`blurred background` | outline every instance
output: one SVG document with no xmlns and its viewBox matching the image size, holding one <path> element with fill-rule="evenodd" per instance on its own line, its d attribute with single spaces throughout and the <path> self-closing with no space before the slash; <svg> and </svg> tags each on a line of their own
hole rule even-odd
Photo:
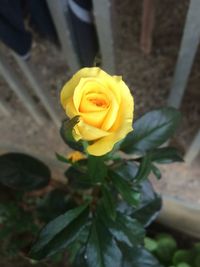
<svg viewBox="0 0 200 267">
<path fill-rule="evenodd" d="M 141 1 L 131 0 L 57 0 L 16 0 L 10 1 L 0 0 L 0 149 L 1 154 L 10 151 L 24 152 L 38 157 L 46 161 L 51 168 L 59 173 L 59 166 L 55 158 L 55 151 L 67 155 L 67 149 L 59 135 L 59 127 L 61 120 L 65 116 L 60 106 L 59 95 L 61 88 L 74 72 L 85 66 L 93 66 L 94 61 L 110 74 L 122 75 L 135 97 L 135 119 L 150 110 L 165 106 L 172 106 L 181 110 L 182 116 L 182 124 L 171 143 L 178 147 L 185 159 L 185 163 L 174 164 L 168 169 L 163 165 L 163 180 L 154 183 L 158 191 L 165 195 L 182 199 L 194 205 L 200 205 L 200 168 L 199 164 L 200 138 L 200 51 L 199 47 L 200 33 L 200 0 L 183 0 L 179 1 L 167 0 L 145 0 Z"/>
</svg>

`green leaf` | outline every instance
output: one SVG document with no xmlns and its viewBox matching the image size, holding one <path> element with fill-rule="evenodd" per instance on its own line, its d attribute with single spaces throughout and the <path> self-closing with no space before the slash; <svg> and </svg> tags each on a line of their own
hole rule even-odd
<svg viewBox="0 0 200 267">
<path fill-rule="evenodd" d="M 77 189 L 78 188 L 83 189 L 87 189 L 91 187 L 93 185 L 90 177 L 83 171 L 79 169 L 81 168 L 76 168 L 75 166 L 71 166 L 70 169 L 69 167 L 65 173 L 66 178 L 67 177 L 70 186 L 71 186 Z"/>
<path fill-rule="evenodd" d="M 143 248 L 138 246 L 139 247 L 135 247 L 131 248 L 125 245 L 121 245 L 120 247 L 122 251 L 123 255 L 123 262 L 122 267 L 162 267 L 162 266 L 154 256 Z"/>
<path fill-rule="evenodd" d="M 85 247 L 82 247 L 78 253 L 77 254 L 72 266 L 75 267 L 88 267 L 88 265 L 86 261 L 85 252 Z"/>
<path fill-rule="evenodd" d="M 141 183 L 141 181 L 143 181 L 147 179 L 149 174 L 150 174 L 151 170 L 151 160 L 149 156 L 150 155 L 147 155 L 143 157 L 141 162 L 139 166 L 139 168 L 134 180 L 137 184 Z"/>
<path fill-rule="evenodd" d="M 183 249 L 180 249 L 176 251 L 173 256 L 173 264 L 176 265 L 179 263 L 184 262 L 190 264 L 192 264 L 194 257 L 194 255 L 192 251 Z"/>
<path fill-rule="evenodd" d="M 40 219 L 45 222 L 48 222 L 53 219 L 62 214 L 68 210 L 73 208 L 75 207 L 75 203 L 71 200 L 67 194 L 66 196 L 66 192 L 60 190 L 60 189 L 56 189 L 46 194 L 43 198 L 39 198 L 37 202 L 37 213 Z"/>
<path fill-rule="evenodd" d="M 57 160 L 58 160 L 64 163 L 71 164 L 71 161 L 67 159 L 68 158 L 64 156 L 57 153 L 55 153 L 56 155 Z"/>
<path fill-rule="evenodd" d="M 179 263 L 176 267 L 190 267 L 192 266 L 187 263 L 183 262 Z"/>
<path fill-rule="evenodd" d="M 150 153 L 151 160 L 156 162 L 157 163 L 168 163 L 179 162 L 183 162 L 183 161 L 182 157 L 181 157 L 176 149 L 177 148 L 171 147 L 162 147 L 164 148 L 159 148 L 152 151 Z"/>
<path fill-rule="evenodd" d="M 171 235 L 165 234 L 160 234 L 156 237 L 158 248 L 157 246 L 156 254 L 159 260 L 164 264 L 170 264 L 172 260 L 173 255 L 177 248 L 177 244 L 175 240 Z"/>
<path fill-rule="evenodd" d="M 39 160 L 31 156 L 25 154 L 17 153 L 8 153 L 0 156 L 0 182 L 4 185 L 14 189 L 31 191 L 45 187 L 49 182 L 51 175 L 49 168 L 45 164 Z"/>
<path fill-rule="evenodd" d="M 114 185 L 121 195 L 125 201 L 127 201 L 130 205 L 137 206 L 139 202 L 140 198 L 140 196 L 139 192 L 133 189 L 131 183 L 125 180 L 119 175 L 113 171 L 110 171 L 109 174 L 110 178 L 111 178 Z"/>
<path fill-rule="evenodd" d="M 159 169 L 160 168 L 158 168 L 153 164 L 151 164 L 151 169 L 153 173 L 159 181 L 160 178 L 161 180 L 162 175 Z"/>
<path fill-rule="evenodd" d="M 105 186 L 102 186 L 102 200 L 105 212 L 107 213 L 107 216 L 113 220 L 117 219 L 116 218 L 116 209 L 112 193 L 107 186 L 103 185 Z"/>
<path fill-rule="evenodd" d="M 106 177 L 107 173 L 107 167 L 104 162 L 104 157 L 102 156 L 103 157 L 91 156 L 91 154 L 88 158 L 88 175 L 91 179 L 93 183 L 102 183 L 104 178 Z"/>
<path fill-rule="evenodd" d="M 145 249 L 146 249 L 150 252 L 152 253 L 156 251 L 157 247 L 157 243 L 154 239 L 147 237 L 145 237 L 144 241 L 144 245 Z"/>
<path fill-rule="evenodd" d="M 133 125 L 134 131 L 128 134 L 124 141 L 121 145 L 121 150 L 126 153 L 145 152 L 158 147 L 169 139 L 173 135 L 177 128 L 180 122 L 181 117 L 180 112 L 173 108 L 169 107 L 168 108 L 164 108 L 151 111 L 147 113 L 137 120 Z"/>
<path fill-rule="evenodd" d="M 83 230 L 86 225 L 88 218 L 88 204 L 85 204 L 69 211 L 58 217 L 46 225 L 42 230 L 35 244 L 32 248 L 30 253 L 30 257 L 37 260 L 40 260 L 46 257 L 48 257 L 64 249 L 73 242 L 74 242 Z"/>
<path fill-rule="evenodd" d="M 199 254 L 197 255 L 196 256 L 194 262 L 194 267 L 199 267 L 200 265 L 200 254 Z"/>
<path fill-rule="evenodd" d="M 82 143 L 80 141 L 76 142 L 73 136 L 73 129 L 75 125 L 79 122 L 79 116 L 76 116 L 71 119 L 72 120 L 67 119 L 63 120 L 60 130 L 60 134 L 64 142 L 70 147 L 75 150 L 77 150 L 83 152 L 84 150 Z"/>
<path fill-rule="evenodd" d="M 113 167 L 114 171 L 117 173 L 126 180 L 131 181 L 133 181 L 134 180 L 136 175 L 138 171 L 138 165 L 136 163 L 128 161 L 120 161 L 120 163 Z"/>
<path fill-rule="evenodd" d="M 74 242 L 68 247 L 67 251 L 69 259 L 69 261 L 71 264 L 75 262 L 76 261 L 77 263 L 77 256 L 81 257 L 84 255 L 80 255 L 83 248 L 84 248 L 88 238 L 89 234 L 89 233 L 91 226 L 92 225 L 88 224 L 87 225 L 80 234 Z M 74 264 L 73 265 L 74 267 Z"/>
<path fill-rule="evenodd" d="M 141 199 L 139 205 L 136 207 L 131 207 L 129 206 L 124 202 L 119 203 L 118 209 L 119 211 L 128 215 L 136 219 L 143 225 L 146 227 L 152 223 L 156 218 L 158 215 L 161 208 L 161 198 L 153 191 L 153 187 L 149 181 L 144 181 L 141 185 L 141 192 L 140 190 L 141 195 Z"/>
<path fill-rule="evenodd" d="M 96 218 L 93 221 L 92 227 L 87 246 L 85 257 L 87 261 L 89 267 L 121 267 L 122 254 L 111 234 L 109 232 L 107 228 Z"/>
<path fill-rule="evenodd" d="M 106 216 L 101 208 L 99 208 L 98 211 L 99 216 L 104 224 L 109 230 L 110 232 L 117 241 L 126 243 L 129 246 L 134 246 L 142 243 L 144 239 L 145 233 L 144 227 L 140 224 L 137 220 L 130 217 L 121 213 L 117 212 L 116 220 L 115 221 L 111 220 L 108 216 Z"/>
</svg>

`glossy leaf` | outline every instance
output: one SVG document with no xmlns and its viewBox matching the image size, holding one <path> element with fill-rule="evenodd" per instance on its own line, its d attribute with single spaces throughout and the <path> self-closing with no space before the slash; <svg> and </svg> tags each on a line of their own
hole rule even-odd
<svg viewBox="0 0 200 267">
<path fill-rule="evenodd" d="M 142 160 L 139 166 L 138 172 L 136 174 L 134 181 L 138 184 L 147 179 L 151 171 L 151 160 L 149 156 L 150 155 L 145 155 L 142 159 Z"/>
<path fill-rule="evenodd" d="M 102 183 L 104 178 L 106 177 L 107 173 L 107 167 L 104 162 L 104 157 L 89 156 L 88 159 L 88 175 L 91 179 L 93 183 Z"/>
<path fill-rule="evenodd" d="M 136 163 L 129 161 L 123 161 L 121 162 L 114 167 L 113 167 L 115 172 L 117 173 L 126 180 L 131 181 L 133 181 L 134 180 L 136 175 L 138 171 L 138 165 Z"/>
<path fill-rule="evenodd" d="M 113 198 L 112 192 L 109 191 L 109 188 L 104 185 L 103 187 L 102 185 L 102 200 L 105 212 L 107 213 L 107 216 L 113 220 L 117 219 L 116 218 L 116 209 L 114 201 L 114 196 Z"/>
<path fill-rule="evenodd" d="M 159 148 L 152 151 L 150 153 L 151 160 L 156 162 L 157 163 L 168 163 L 179 162 L 183 162 L 183 161 L 182 157 L 181 157 L 176 149 L 177 148 L 171 147 L 162 147 L 164 148 Z"/>
<path fill-rule="evenodd" d="M 31 191 L 45 187 L 49 182 L 51 175 L 49 168 L 45 164 L 39 160 L 31 156 L 25 154 L 17 153 L 8 153 L 0 156 L 0 182 L 4 185 L 14 189 Z"/>
<path fill-rule="evenodd" d="M 138 246 L 133 248 L 131 248 L 125 245 L 122 245 L 121 247 L 124 258 L 123 257 L 123 262 L 122 267 L 162 267 L 162 266 L 154 256 L 143 248 Z"/>
<path fill-rule="evenodd" d="M 85 254 L 85 247 L 82 247 L 77 254 L 75 260 L 73 261 L 73 265 L 71 266 L 76 267 L 89 267 L 87 263 L 87 260 Z"/>
<path fill-rule="evenodd" d="M 144 181 L 141 185 L 141 199 L 139 204 L 137 207 L 133 207 L 129 206 L 126 202 L 123 202 L 119 203 L 118 208 L 119 211 L 128 215 L 136 219 L 143 225 L 146 227 L 152 223 L 156 218 L 158 215 L 161 208 L 161 199 L 159 195 L 158 195 L 154 192 L 150 182 L 148 181 Z"/>
<path fill-rule="evenodd" d="M 37 213 L 40 219 L 45 222 L 48 222 L 53 219 L 67 211 L 75 207 L 75 204 L 66 192 L 59 189 L 55 189 L 47 194 L 42 198 L 39 198 L 37 202 Z"/>
<path fill-rule="evenodd" d="M 93 220 L 93 223 L 92 227 L 86 250 L 85 257 L 87 259 L 88 267 L 121 267 L 122 254 L 111 234 L 109 232 L 107 228 L 106 228 L 97 218 Z"/>
<path fill-rule="evenodd" d="M 74 266 L 78 265 L 78 262 L 82 262 L 83 263 L 85 261 L 84 256 L 84 249 L 87 242 L 91 226 L 91 222 L 87 222 L 89 223 L 84 227 L 83 231 L 82 231 L 74 242 L 69 246 L 68 245 L 67 252 L 68 256 L 70 264 L 71 264 Z M 80 257 L 80 259 L 77 258 Z M 76 265 L 75 263 L 76 261 Z"/>
<path fill-rule="evenodd" d="M 103 222 L 115 239 L 119 242 L 123 242 L 127 244 L 129 246 L 133 246 L 138 245 L 142 243 L 144 239 L 145 233 L 144 227 L 135 219 L 134 219 L 129 216 L 117 212 L 116 220 L 114 221 L 104 214 L 104 210 L 100 209 L 99 208 L 98 213 L 101 217 L 102 222 Z"/>
<path fill-rule="evenodd" d="M 46 225 L 42 230 L 35 244 L 32 248 L 30 253 L 30 257 L 35 259 L 40 260 L 46 257 L 48 257 L 64 249 L 69 245 L 76 240 L 76 239 L 85 228 L 88 217 L 88 210 L 87 208 L 88 204 L 85 204 L 67 212 L 61 215 Z"/>
<path fill-rule="evenodd" d="M 75 166 L 71 166 L 70 169 L 69 167 L 65 173 L 65 177 L 66 176 L 69 182 L 69 185 L 77 189 L 77 188 L 84 189 L 90 188 L 92 185 L 92 181 L 86 173 L 86 172 L 80 170 L 80 168 L 76 168 Z"/>
<path fill-rule="evenodd" d="M 147 113 L 137 120 L 133 125 L 134 131 L 128 134 L 124 141 L 121 145 L 121 150 L 127 153 L 131 153 L 140 152 L 144 153 L 145 152 L 158 147 L 169 139 L 174 133 L 178 126 L 180 122 L 180 112 L 173 108 L 169 107 L 168 108 L 164 108 L 151 111 Z"/>
<path fill-rule="evenodd" d="M 140 196 L 139 192 L 133 189 L 132 184 L 128 181 L 124 180 L 120 175 L 112 171 L 110 171 L 109 174 L 110 178 L 111 178 L 114 185 L 121 195 L 125 201 L 131 205 L 136 206 L 137 206 L 139 202 Z"/>
<path fill-rule="evenodd" d="M 60 134 L 64 142 L 70 147 L 75 150 L 82 151 L 80 152 L 84 151 L 84 149 L 82 144 L 79 140 L 77 143 L 73 137 L 73 130 L 74 126 L 78 123 L 79 119 L 79 116 L 76 116 L 70 120 L 68 119 L 63 120 L 62 123 L 60 130 Z"/>
<path fill-rule="evenodd" d="M 158 169 L 160 168 L 156 168 L 158 167 L 153 164 L 151 164 L 151 169 L 153 173 L 159 181 L 160 178 L 161 180 L 162 175 L 160 170 Z"/>
</svg>

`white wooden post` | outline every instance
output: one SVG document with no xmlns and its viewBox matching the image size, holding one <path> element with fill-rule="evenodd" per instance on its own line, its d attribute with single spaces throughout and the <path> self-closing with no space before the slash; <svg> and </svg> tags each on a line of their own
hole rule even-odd
<svg viewBox="0 0 200 267">
<path fill-rule="evenodd" d="M 32 65 L 30 61 L 26 61 L 24 60 L 15 53 L 13 53 L 13 55 L 17 63 L 30 84 L 32 88 L 40 100 L 44 107 L 45 108 L 57 127 L 59 127 L 61 123 L 61 120 L 55 110 L 55 107 L 52 102 L 49 95 L 44 87 L 43 82 L 42 84 L 42 79 L 39 79 L 38 72 L 36 75 L 36 70 L 34 66 Z"/>
<path fill-rule="evenodd" d="M 102 65 L 103 69 L 104 69 L 110 73 L 113 74 L 115 73 L 115 66 L 114 45 L 114 39 L 112 27 L 112 18 L 113 20 L 112 13 L 112 0 L 93 0 L 94 16 L 95 19 L 98 36 L 100 46 L 100 50 L 102 58 Z"/>
<path fill-rule="evenodd" d="M 200 129 L 199 131 L 196 135 L 191 144 L 185 156 L 185 161 L 187 164 L 191 164 L 193 160 L 197 157 L 200 151 Z"/>
<path fill-rule="evenodd" d="M 77 55 L 75 51 L 74 45 L 73 45 L 69 27 L 67 20 L 67 17 L 64 12 L 62 4 L 62 1 L 52 0 L 47 0 L 47 3 L 56 29 L 61 46 L 63 54 L 66 60 L 66 62 L 69 67 L 71 72 L 76 72 L 79 68 L 80 70 L 80 63 Z"/>
<path fill-rule="evenodd" d="M 31 115 L 39 125 L 42 125 L 44 123 L 43 114 L 39 111 L 37 106 L 27 91 L 27 90 L 7 63 L 6 60 L 2 54 L 1 52 L 0 54 L 0 72 L 6 81 L 9 85 L 11 89 L 15 92 L 20 99 Z"/>
<path fill-rule="evenodd" d="M 182 99 L 187 83 L 192 67 L 195 55 L 196 54 L 200 39 L 200 0 L 191 0 L 189 8 L 187 15 L 184 31 L 180 49 L 178 59 L 172 84 L 171 90 L 168 101 L 168 105 L 173 106 L 178 108 L 180 106 Z"/>
<path fill-rule="evenodd" d="M 200 0 L 191 0 L 186 20 L 184 31 L 176 67 L 171 90 L 168 101 L 168 105 L 173 106 L 177 108 L 180 107 L 183 95 L 186 88 L 187 83 L 192 67 L 193 63 L 200 41 Z M 195 158 L 200 150 L 200 131 L 196 136 L 187 152 L 185 156 L 185 160 L 189 165 Z"/>
</svg>

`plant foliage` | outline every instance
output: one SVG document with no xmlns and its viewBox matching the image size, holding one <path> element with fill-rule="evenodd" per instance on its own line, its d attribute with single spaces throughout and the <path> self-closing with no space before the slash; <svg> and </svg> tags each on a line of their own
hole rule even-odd
<svg viewBox="0 0 200 267">
<path fill-rule="evenodd" d="M 39 234 L 28 256 L 35 260 L 42 260 L 52 257 L 58 253 L 67 251 L 68 259 L 71 265 L 77 267 L 155 267 L 161 266 L 155 257 L 144 248 L 145 229 L 156 217 L 161 207 L 161 198 L 153 189 L 148 179 L 151 172 L 159 179 L 161 175 L 157 164 L 162 163 L 180 162 L 182 160 L 175 148 L 158 147 L 164 143 L 173 135 L 179 124 L 180 118 L 179 112 L 172 108 L 165 108 L 148 112 L 134 123 L 134 130 L 122 142 L 118 144 L 112 152 L 102 157 L 96 157 L 85 154 L 85 158 L 74 162 L 59 154 L 56 154 L 58 160 L 68 165 L 65 173 L 68 183 L 65 191 L 63 187 L 54 191 L 50 192 L 41 200 L 36 203 L 38 217 L 44 222 L 50 220 L 43 228 Z M 49 169 L 41 162 L 29 156 L 15 153 L 16 154 L 7 154 L 0 157 L 0 182 L 5 186 L 26 191 L 31 191 L 45 187 L 49 182 L 51 177 Z M 76 117 L 70 121 L 64 121 L 61 127 L 61 136 L 70 147 L 83 152 L 86 144 L 80 141 L 75 143 L 72 133 L 73 128 L 79 119 Z M 127 154 L 131 154 L 135 157 L 122 157 L 119 150 Z"/>
</svg>

